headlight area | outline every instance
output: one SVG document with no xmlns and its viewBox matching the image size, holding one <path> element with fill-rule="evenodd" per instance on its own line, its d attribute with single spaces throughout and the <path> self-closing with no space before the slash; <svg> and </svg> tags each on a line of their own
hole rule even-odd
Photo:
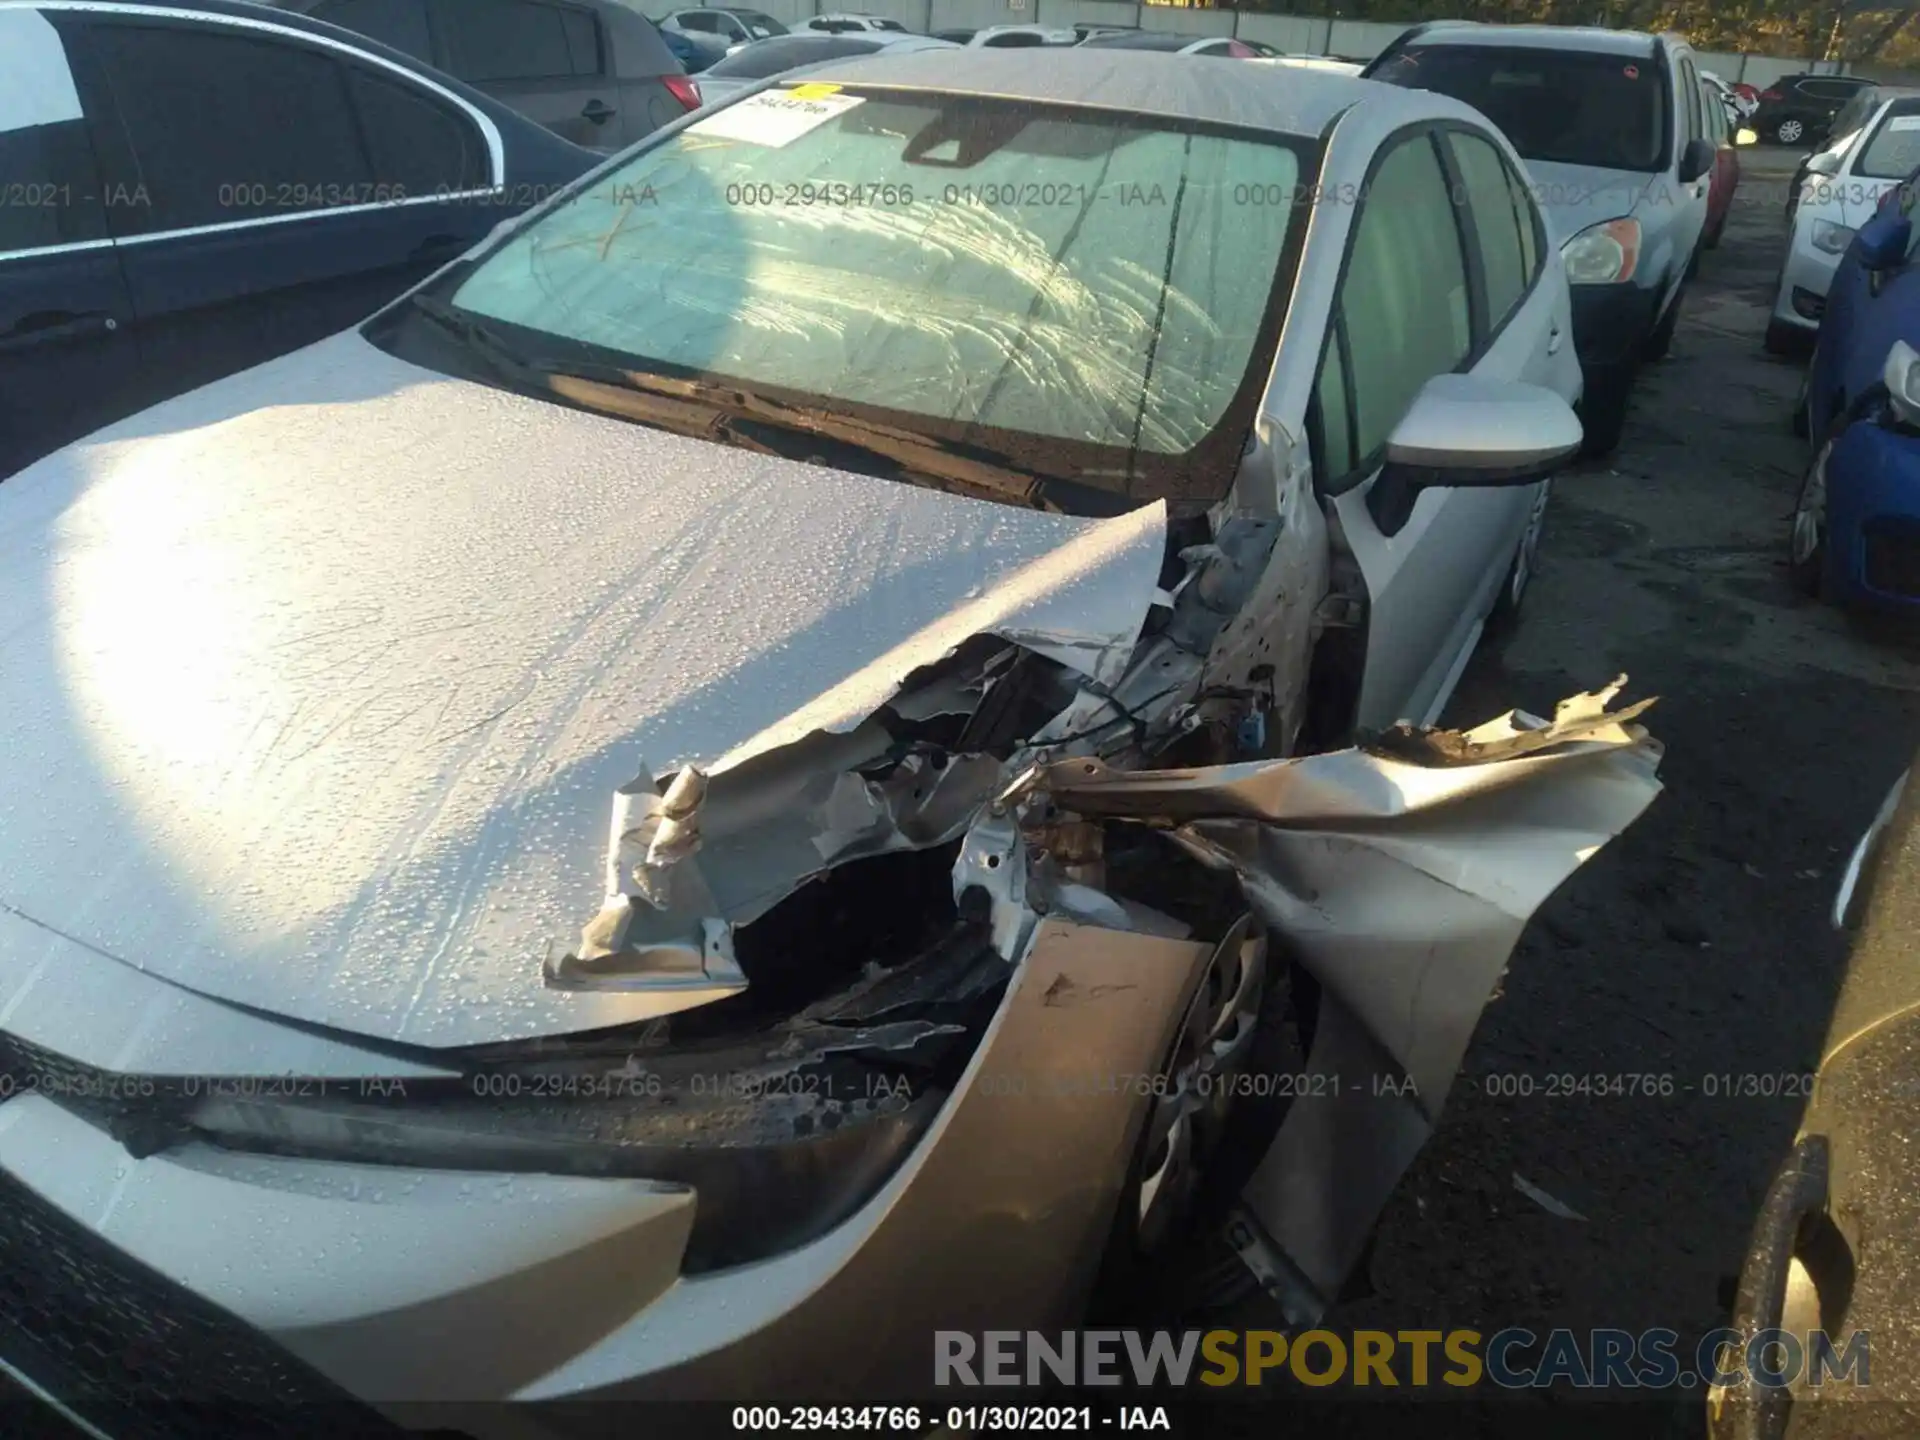
<svg viewBox="0 0 1920 1440">
<path fill-rule="evenodd" d="M 304 1086 L 236 1080 L 194 1087 L 166 1081 L 136 1105 L 72 1104 L 142 1154 L 192 1139 L 256 1153 L 402 1168 L 640 1178 L 689 1187 L 698 1199 L 681 1273 L 693 1274 L 768 1258 L 817 1238 L 857 1210 L 893 1174 L 946 1102 L 1004 992 L 1011 970 L 992 947 L 986 925 L 961 920 L 950 890 L 955 845 L 852 862 L 803 887 L 736 935 L 737 955 L 753 983 L 737 998 L 622 1030 L 434 1056 L 463 1072 L 459 1079 Z M 795 1006 L 778 1018 L 767 1013 L 783 1002 Z"/>
<path fill-rule="evenodd" d="M 1903 340 L 1895 340 L 1882 367 L 1881 385 L 1885 392 L 1887 416 L 1898 427 L 1909 432 L 1920 432 L 1920 352 Z M 1874 397 L 1869 393 L 1862 396 L 1863 401 L 1870 403 Z"/>
<path fill-rule="evenodd" d="M 1854 228 L 1821 219 L 1815 219 L 1811 224 L 1810 241 L 1814 248 L 1826 254 L 1836 256 L 1845 255 L 1857 232 Z"/>
<path fill-rule="evenodd" d="M 1591 226 L 1570 238 L 1562 247 L 1562 256 L 1568 282 L 1572 284 L 1617 284 L 1632 280 L 1636 270 L 1642 242 L 1642 231 L 1637 219 L 1622 217 Z"/>
</svg>

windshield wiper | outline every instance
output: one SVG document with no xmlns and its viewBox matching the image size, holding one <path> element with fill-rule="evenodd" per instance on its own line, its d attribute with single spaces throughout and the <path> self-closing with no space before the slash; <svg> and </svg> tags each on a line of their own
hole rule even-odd
<svg viewBox="0 0 1920 1440">
<path fill-rule="evenodd" d="M 761 428 L 846 446 L 885 461 L 908 476 L 922 476 L 962 492 L 1039 509 L 1061 509 L 1048 498 L 1049 482 L 993 459 L 979 458 L 913 431 L 777 401 L 742 388 L 709 381 L 680 379 L 602 363 L 533 359 L 526 364 L 556 394 L 572 402 L 696 436 L 720 440 L 769 453 L 784 453 L 752 432 Z"/>
<path fill-rule="evenodd" d="M 495 370 L 512 379 L 525 379 L 530 372 L 528 359 L 521 355 L 470 314 L 425 292 L 408 296 L 408 305 L 475 354 Z"/>
<path fill-rule="evenodd" d="M 753 433 L 756 428 L 809 437 L 887 462 L 896 478 L 923 477 L 960 492 L 1047 510 L 1063 509 L 1048 494 L 1054 483 L 1004 464 L 997 458 L 980 458 L 916 432 L 779 402 L 732 385 L 681 379 L 584 359 L 560 359 L 520 353 L 468 312 L 423 292 L 408 298 L 413 309 L 464 346 L 516 389 L 548 393 L 572 404 L 683 434 L 771 454 L 787 455 L 793 447 L 773 444 Z"/>
</svg>

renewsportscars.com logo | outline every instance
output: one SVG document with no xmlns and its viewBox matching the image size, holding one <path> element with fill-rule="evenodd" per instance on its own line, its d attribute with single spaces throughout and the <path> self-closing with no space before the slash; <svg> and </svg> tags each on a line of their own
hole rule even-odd
<svg viewBox="0 0 1920 1440">
<path fill-rule="evenodd" d="M 1488 1334 L 1477 1330 L 1237 1331 L 935 1331 L 933 1381 L 939 1387 L 1100 1386 L 1257 1386 L 1271 1381 L 1317 1387 L 1398 1389 L 1494 1387 L 1521 1390 L 1564 1386 L 1577 1389 L 1774 1388 L 1796 1385 L 1870 1385 L 1870 1336 L 1864 1329 L 1836 1339 L 1823 1332 L 1713 1330 L 1688 1347 L 1676 1330 L 1554 1329 L 1543 1334 L 1511 1326 Z"/>
</svg>

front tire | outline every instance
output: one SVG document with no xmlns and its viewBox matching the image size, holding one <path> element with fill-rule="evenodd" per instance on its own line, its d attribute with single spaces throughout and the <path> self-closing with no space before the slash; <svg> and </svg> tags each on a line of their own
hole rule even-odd
<svg viewBox="0 0 1920 1440">
<path fill-rule="evenodd" d="M 1649 336 L 1644 348 L 1644 357 L 1650 361 L 1657 361 L 1664 358 L 1670 352 L 1687 286 L 1683 282 L 1663 316 Z"/>
<path fill-rule="evenodd" d="M 1797 501 L 1789 536 L 1789 577 L 1795 589 L 1807 597 L 1818 598 L 1823 590 L 1827 547 L 1827 468 L 1837 435 L 1818 448 L 1808 466 Z"/>
<path fill-rule="evenodd" d="M 1763 347 L 1767 353 L 1778 357 L 1795 358 L 1804 355 L 1812 346 L 1813 337 L 1807 332 L 1796 326 L 1790 325 L 1777 319 L 1769 319 L 1763 339 Z"/>
<path fill-rule="evenodd" d="M 1589 375 L 1579 411 L 1584 433 L 1581 451 L 1583 457 L 1596 458 L 1611 454 L 1619 444 L 1624 426 L 1633 372 L 1632 367 L 1623 365 L 1616 370 L 1597 372 Z"/>
<path fill-rule="evenodd" d="M 1531 579 L 1537 571 L 1539 542 L 1544 526 L 1544 517 L 1551 489 L 1551 479 L 1541 484 L 1505 580 L 1487 621 L 1487 630 L 1495 634 L 1509 632 L 1517 623 Z"/>
</svg>

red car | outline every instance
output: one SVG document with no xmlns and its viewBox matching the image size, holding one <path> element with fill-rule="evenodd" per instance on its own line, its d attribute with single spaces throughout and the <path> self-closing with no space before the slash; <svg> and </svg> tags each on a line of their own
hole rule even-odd
<svg viewBox="0 0 1920 1440">
<path fill-rule="evenodd" d="M 1702 81 L 1702 114 L 1705 138 L 1716 146 L 1716 160 L 1709 184 L 1707 217 L 1700 244 L 1703 249 L 1713 248 L 1719 243 L 1740 177 L 1740 160 L 1733 136 L 1733 121 L 1718 91 Z"/>
</svg>

